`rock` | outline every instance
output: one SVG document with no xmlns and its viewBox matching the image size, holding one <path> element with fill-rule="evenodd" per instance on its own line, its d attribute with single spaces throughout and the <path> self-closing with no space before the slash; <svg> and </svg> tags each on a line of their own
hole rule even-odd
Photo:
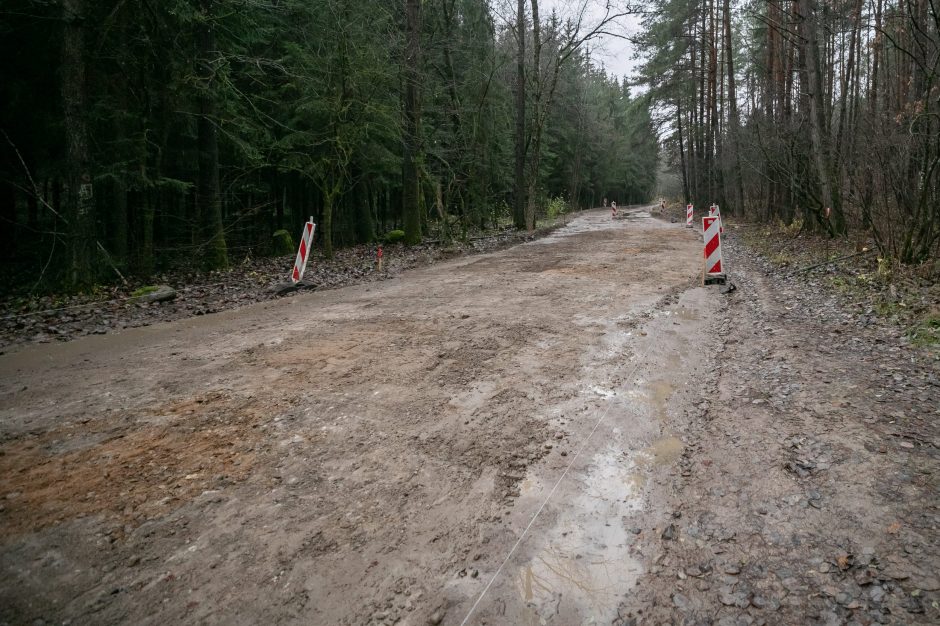
<svg viewBox="0 0 940 626">
<path fill-rule="evenodd" d="M 681 610 L 687 610 L 689 607 L 689 601 L 687 597 L 680 593 L 676 593 L 672 595 L 672 600 L 675 607 Z"/>
<path fill-rule="evenodd" d="M 855 572 L 854 578 L 856 583 L 860 586 L 865 586 L 873 583 L 873 572 L 869 569 L 863 569 Z"/>
<path fill-rule="evenodd" d="M 759 609 L 764 609 L 775 610 L 779 607 L 779 603 L 772 599 L 769 599 L 761 595 L 754 595 L 751 599 L 751 605 Z"/>
<path fill-rule="evenodd" d="M 882 574 L 887 577 L 896 580 L 905 580 L 910 578 L 911 573 L 905 568 L 898 564 L 890 564 L 882 570 Z"/>
<path fill-rule="evenodd" d="M 739 608 L 745 608 L 749 606 L 751 602 L 750 595 L 747 591 L 733 591 L 731 586 L 724 586 L 719 589 L 719 599 L 721 603 L 727 606 L 735 606 Z"/>
<path fill-rule="evenodd" d="M 885 594 L 884 588 L 879 585 L 873 585 L 869 590 L 869 596 L 873 602 L 877 603 L 881 603 L 884 598 Z"/>
<path fill-rule="evenodd" d="M 729 586 L 724 586 L 718 589 L 719 599 L 721 603 L 727 606 L 733 606 L 734 604 L 733 588 Z"/>
<path fill-rule="evenodd" d="M 167 285 L 160 285 L 134 298 L 136 301 L 146 303 L 152 303 L 168 301 L 176 298 L 177 294 L 176 290 Z"/>
<path fill-rule="evenodd" d="M 428 623 L 433 626 L 437 626 L 443 621 L 444 617 L 444 612 L 440 610 L 435 610 L 428 619 Z"/>
<path fill-rule="evenodd" d="M 559 431 L 555 433 L 555 439 L 560 440 L 564 438 L 564 433 L 560 431 Z"/>
<path fill-rule="evenodd" d="M 735 575 L 739 574 L 741 570 L 737 565 L 732 564 L 725 567 L 723 571 L 727 574 L 731 575 Z"/>
<path fill-rule="evenodd" d="M 272 235 L 272 253 L 277 256 L 282 256 L 292 254 L 294 250 L 294 244 L 290 233 L 286 230 L 276 230 Z"/>
<path fill-rule="evenodd" d="M 926 591 L 936 591 L 940 590 L 940 581 L 938 578 L 930 576 L 917 576 L 910 581 L 919 589 Z"/>
<path fill-rule="evenodd" d="M 666 528 L 662 533 L 661 538 L 664 540 L 677 540 L 679 535 L 679 530 L 675 524 L 669 524 Z"/>
<path fill-rule="evenodd" d="M 908 596 L 902 603 L 903 608 L 910 613 L 916 614 L 920 614 L 924 613 L 924 608 L 922 602 L 919 597 Z"/>
</svg>

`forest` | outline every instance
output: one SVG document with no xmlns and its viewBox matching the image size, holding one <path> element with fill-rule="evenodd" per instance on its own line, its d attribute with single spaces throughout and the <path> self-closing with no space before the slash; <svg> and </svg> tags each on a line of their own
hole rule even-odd
<svg viewBox="0 0 940 626">
<path fill-rule="evenodd" d="M 464 239 L 482 230 L 510 226 L 531 231 L 543 219 L 568 211 L 599 206 L 603 197 L 625 204 L 652 200 L 661 166 L 678 174 L 670 199 L 702 207 L 719 202 L 725 215 L 839 237 L 872 238 L 883 256 L 911 265 L 936 257 L 940 243 L 940 6 L 936 0 L 554 0 L 165 0 L 7 0 L 0 11 L 4 76 L 0 84 L 0 274 L 6 289 L 79 290 L 128 272 L 143 277 L 174 267 L 222 268 L 245 255 L 286 254 L 309 215 L 318 223 L 317 252 L 331 258 L 336 247 L 371 242 Z M 640 68 L 630 79 L 609 74 L 599 50 L 610 37 L 631 41 Z"/>
<path fill-rule="evenodd" d="M 834 237 L 872 238 L 883 258 L 912 265 L 938 256 L 940 236 L 940 10 L 938 0 L 700 0 L 654 0 L 637 44 L 646 60 L 640 73 L 657 108 L 657 120 L 670 163 L 680 172 L 681 195 L 698 206 L 718 202 L 725 213 L 760 222 L 777 222 Z"/>
<path fill-rule="evenodd" d="M 372 241 L 464 238 L 482 229 L 511 225 L 531 231 L 540 219 L 577 208 L 600 205 L 602 195 L 624 204 L 648 200 L 655 184 L 659 150 L 647 96 L 634 97 L 627 83 L 607 74 L 590 52 L 594 41 L 629 10 L 584 2 L 564 17 L 534 1 L 496 7 L 485 0 L 188 0 L 103 2 L 99 0 L 9 0 L 0 13 L 5 76 L 0 87 L 0 209 L 4 283 L 75 290 L 115 278 L 113 270 L 140 275 L 188 264 L 207 270 L 224 267 L 243 255 L 291 252 L 285 233 L 295 236 L 310 215 L 318 224 L 316 248 L 329 258 L 335 247 Z"/>
</svg>

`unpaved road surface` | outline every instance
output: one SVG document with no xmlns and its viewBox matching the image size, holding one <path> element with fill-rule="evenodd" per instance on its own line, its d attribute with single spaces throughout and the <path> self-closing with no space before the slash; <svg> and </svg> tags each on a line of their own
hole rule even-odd
<svg viewBox="0 0 940 626">
<path fill-rule="evenodd" d="M 755 261 L 743 258 L 738 292 L 700 287 L 701 235 L 634 209 L 616 222 L 605 212 L 589 212 L 547 238 L 499 252 L 413 271 L 393 280 L 244 307 L 233 311 L 61 344 L 24 347 L 0 359 L 0 623 L 160 623 L 461 624 L 929 622 L 937 620 L 937 368 L 871 328 L 852 352 L 829 344 L 811 305 L 789 310 Z M 888 375 L 899 396 L 870 384 L 874 376 Z M 880 341 L 884 352 L 864 352 L 868 341 Z"/>
</svg>

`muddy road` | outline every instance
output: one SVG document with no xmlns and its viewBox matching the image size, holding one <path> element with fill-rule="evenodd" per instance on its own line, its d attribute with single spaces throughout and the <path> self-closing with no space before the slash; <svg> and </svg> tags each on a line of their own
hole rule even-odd
<svg viewBox="0 0 940 626">
<path fill-rule="evenodd" d="M 691 582 L 706 579 L 713 566 L 687 581 L 690 564 L 721 557 L 701 537 L 686 543 L 689 519 L 675 503 L 708 436 L 707 425 L 721 404 L 738 402 L 730 382 L 721 382 L 722 347 L 729 336 L 728 297 L 701 285 L 701 235 L 634 208 L 616 222 L 605 211 L 588 212 L 546 238 L 505 250 L 408 272 L 400 278 L 244 307 L 233 311 L 54 345 L 30 346 L 0 357 L 0 623 L 597 624 L 718 618 L 733 610 L 734 623 L 777 623 L 768 610 L 812 622 L 820 613 L 811 603 L 725 604 L 744 568 L 713 570 L 731 581 L 708 582 L 672 598 Z M 733 471 L 761 472 L 760 466 L 738 463 L 706 484 L 693 483 L 696 506 L 719 512 L 731 527 L 739 502 L 718 499 L 711 487 L 743 482 Z M 756 377 L 762 361 L 759 312 L 741 308 L 755 320 L 735 349 Z M 932 473 L 911 497 L 929 497 L 935 484 Z M 922 556 L 925 568 L 935 560 L 935 532 Z M 928 611 L 905 613 L 912 621 L 932 619 Z M 763 548 L 757 544 L 740 548 L 752 558 Z M 922 464 L 936 470 L 935 454 Z"/>
</svg>

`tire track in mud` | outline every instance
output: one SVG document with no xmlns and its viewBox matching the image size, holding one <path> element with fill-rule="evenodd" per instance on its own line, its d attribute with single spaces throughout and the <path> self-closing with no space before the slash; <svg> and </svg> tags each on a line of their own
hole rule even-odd
<svg viewBox="0 0 940 626">
<path fill-rule="evenodd" d="M 608 623 L 619 616 L 622 597 L 628 594 L 644 568 L 644 554 L 638 548 L 644 535 L 657 534 L 662 526 L 655 475 L 672 466 L 685 451 L 685 434 L 678 424 L 669 425 L 670 416 L 701 412 L 699 382 L 714 383 L 715 375 L 703 370 L 715 362 L 702 351 L 717 350 L 717 336 L 705 341 L 699 332 L 712 316 L 708 293 L 693 282 L 672 288 L 646 309 L 617 320 L 612 333 L 633 339 L 597 355 L 589 391 L 605 401 L 571 460 L 562 468 L 554 468 L 556 477 L 531 475 L 524 479 L 536 508 L 528 519 L 513 517 L 525 526 L 482 590 L 465 609 L 461 624 L 474 623 Z M 682 352 L 675 339 L 673 326 L 682 326 Z M 627 371 L 614 371 L 609 362 L 625 360 Z M 696 384 L 690 387 L 678 381 L 684 376 Z M 538 524 L 543 512 L 550 520 Z"/>
</svg>

